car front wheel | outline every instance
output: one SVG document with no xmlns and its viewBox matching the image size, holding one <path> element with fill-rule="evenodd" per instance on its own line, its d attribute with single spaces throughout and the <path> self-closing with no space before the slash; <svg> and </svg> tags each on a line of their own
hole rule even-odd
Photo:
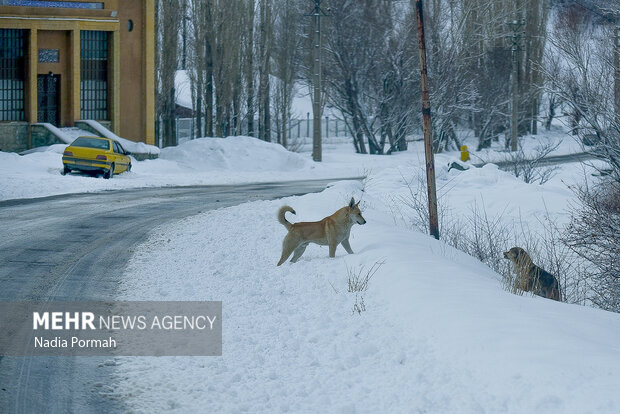
<svg viewBox="0 0 620 414">
<path fill-rule="evenodd" d="M 64 166 L 63 169 L 64 170 L 60 173 L 63 175 L 69 174 L 72 171 L 66 166 Z"/>
</svg>

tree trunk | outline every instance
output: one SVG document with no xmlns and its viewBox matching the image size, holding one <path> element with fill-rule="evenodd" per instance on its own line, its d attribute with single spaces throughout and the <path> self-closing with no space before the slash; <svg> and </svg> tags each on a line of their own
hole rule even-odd
<svg viewBox="0 0 620 414">
<path fill-rule="evenodd" d="M 205 61 L 206 65 L 205 78 L 205 83 L 206 83 L 204 104 L 205 108 L 205 124 L 206 128 L 205 135 L 209 137 L 214 137 L 213 122 L 213 72 L 214 68 L 213 61 L 213 56 L 212 52 L 213 50 L 210 37 L 206 38 L 205 53 Z"/>
<path fill-rule="evenodd" d="M 247 38 L 244 43 L 245 47 L 244 55 L 245 57 L 244 66 L 246 89 L 246 102 L 247 136 L 256 136 L 254 120 L 256 115 L 255 102 L 255 76 L 254 53 L 254 21 L 255 17 L 254 12 L 255 5 L 254 0 L 249 0 L 247 6 Z"/>
<path fill-rule="evenodd" d="M 177 68 L 178 46 L 178 37 L 181 21 L 181 4 L 179 0 L 163 0 L 158 10 L 161 15 L 157 16 L 159 21 L 158 28 L 161 32 L 161 36 L 157 36 L 162 42 L 161 48 L 167 52 L 160 56 L 158 69 L 159 75 L 160 87 L 158 96 L 160 100 L 160 111 L 159 116 L 164 122 L 163 129 L 162 146 L 174 146 L 177 142 L 176 138 L 175 117 L 175 75 Z"/>
<path fill-rule="evenodd" d="M 271 24 L 271 0 L 261 0 L 261 7 L 260 32 L 260 59 L 259 82 L 259 138 L 266 141 L 270 141 L 271 136 L 270 121 L 271 123 L 270 108 L 270 84 L 269 80 L 270 68 L 270 48 Z"/>
</svg>

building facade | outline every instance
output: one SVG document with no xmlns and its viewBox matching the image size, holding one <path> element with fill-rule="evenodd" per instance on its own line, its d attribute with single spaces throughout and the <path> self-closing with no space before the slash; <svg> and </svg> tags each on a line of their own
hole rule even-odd
<svg viewBox="0 0 620 414">
<path fill-rule="evenodd" d="M 31 125 L 45 121 L 59 127 L 71 127 L 78 120 L 99 120 L 119 136 L 138 142 L 154 144 L 154 0 L 71 0 L 53 1 L 31 0 L 0 0 L 0 150 L 19 151 L 32 147 Z"/>
</svg>

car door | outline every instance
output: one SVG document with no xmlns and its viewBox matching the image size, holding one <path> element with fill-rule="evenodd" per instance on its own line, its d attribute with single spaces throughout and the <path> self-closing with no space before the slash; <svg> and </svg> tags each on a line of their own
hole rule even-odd
<svg viewBox="0 0 620 414">
<path fill-rule="evenodd" d="M 115 157 L 115 166 L 116 166 L 115 170 L 119 172 L 124 172 L 127 168 L 128 162 L 126 161 L 126 157 L 124 154 L 124 152 L 120 146 L 115 140 L 113 143 L 113 149 Z"/>
<path fill-rule="evenodd" d="M 125 168 L 125 170 L 127 170 L 131 162 L 131 160 L 127 154 L 127 152 L 121 144 L 117 142 L 118 147 L 120 151 L 122 162 Z"/>
</svg>

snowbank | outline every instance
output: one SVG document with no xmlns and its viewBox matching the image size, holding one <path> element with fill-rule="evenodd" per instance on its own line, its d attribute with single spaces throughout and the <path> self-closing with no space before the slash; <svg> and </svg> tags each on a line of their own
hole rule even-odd
<svg viewBox="0 0 620 414">
<path fill-rule="evenodd" d="M 116 140 L 127 150 L 133 153 L 140 154 L 159 154 L 160 150 L 158 147 L 140 142 L 135 142 L 118 136 L 106 128 L 98 122 L 93 120 L 81 120 L 100 134 L 101 136 Z"/>
<path fill-rule="evenodd" d="M 264 170 L 291 171 L 310 167 L 311 162 L 307 157 L 288 151 L 280 145 L 270 143 L 246 136 L 239 136 L 222 139 L 212 138 L 203 138 L 190 141 L 175 147 L 168 147 L 161 150 L 160 159 L 176 162 L 181 167 L 201 171 L 212 171 L 216 170 L 229 171 L 259 172 Z"/>
<path fill-rule="evenodd" d="M 529 296 L 516 296 L 502 290 L 498 275 L 476 260 L 425 235 L 405 228 L 391 213 L 391 196 L 407 195 L 406 180 L 416 169 L 404 167 L 373 173 L 363 189 L 358 182 L 340 182 L 321 193 L 272 201 L 258 201 L 202 214 L 157 228 L 147 242 L 138 248 L 127 269 L 121 297 L 136 300 L 223 300 L 223 357 L 117 358 L 116 394 L 135 412 L 298 412 L 391 412 L 614 413 L 620 411 L 620 357 L 620 315 Z M 539 201 L 544 199 L 556 213 L 569 195 L 558 193 L 554 183 L 542 186 L 524 184 L 491 166 L 479 170 L 438 172 L 438 186 L 454 185 L 451 200 L 464 208 L 476 201 L 483 188 L 490 213 L 503 210 L 508 202 L 534 221 Z M 340 246 L 335 259 L 328 258 L 328 248 L 310 245 L 298 263 L 275 267 L 286 231 L 274 217 L 280 205 L 289 204 L 298 212 L 290 221 L 318 220 L 346 204 L 351 196 L 361 199 L 368 224 L 352 228 L 351 245 L 356 254 L 348 256 Z M 347 292 L 348 271 L 367 271 L 376 262 L 383 262 L 366 292 L 357 294 Z M 360 315 L 351 313 L 355 303 L 361 307 L 362 299 L 366 310 Z M 516 195 L 508 200 L 503 196 L 508 190 Z"/>
<path fill-rule="evenodd" d="M 409 150 L 401 153 L 395 153 L 389 156 L 356 154 L 350 141 L 337 139 L 327 140 L 323 148 L 323 161 L 319 163 L 312 162 L 309 145 L 306 152 L 295 153 L 284 150 L 279 144 L 269 143 L 250 137 L 230 137 L 226 138 L 204 138 L 186 142 L 176 147 L 169 147 L 161 150 L 159 159 L 138 162 L 134 160 L 131 172 L 115 176 L 113 180 L 94 179 L 88 176 L 61 176 L 62 167 L 60 146 L 45 147 L 30 151 L 23 157 L 19 158 L 0 152 L 0 159 L 12 160 L 0 164 L 0 200 L 27 197 L 40 197 L 58 194 L 159 186 L 172 186 L 251 183 L 309 179 L 344 178 L 358 177 L 394 168 L 424 168 L 423 142 L 413 142 L 409 144 Z M 459 157 L 457 152 L 449 152 L 435 155 L 437 170 L 447 170 L 448 165 Z M 45 155 L 34 156 L 33 152 L 39 152 Z M 129 151 L 136 152 L 136 148 L 128 147 Z M 542 136 L 541 140 L 552 138 Z M 65 131 L 66 136 L 73 131 Z M 504 157 L 505 153 L 496 152 Z"/>
<path fill-rule="evenodd" d="M 57 137 L 63 142 L 67 144 L 70 144 L 75 139 L 72 135 L 68 134 L 64 131 L 49 123 L 39 123 L 34 125 L 41 125 Z"/>
<path fill-rule="evenodd" d="M 111 181 L 84 175 L 73 174 L 62 177 L 62 153 L 67 146 L 59 144 L 35 149 L 22 156 L 12 153 L 0 152 L 0 200 L 20 198 L 28 198 L 75 192 L 88 192 L 115 189 L 178 185 L 217 184 L 224 184 L 309 178 L 314 170 L 313 162 L 308 157 L 287 151 L 282 146 L 246 137 L 231 137 L 226 139 L 208 138 L 191 141 L 176 147 L 167 148 L 162 151 L 159 159 L 138 162 L 134 158 L 132 172 L 115 176 Z M 322 176 L 329 176 L 332 170 L 325 170 Z"/>
<path fill-rule="evenodd" d="M 99 122 L 91 120 L 83 120 L 82 122 L 86 123 L 96 131 L 101 136 L 119 141 L 125 149 L 131 152 L 143 154 L 159 154 L 159 148 L 152 145 L 148 145 L 140 142 L 135 142 L 118 136 L 102 126 Z M 87 135 L 94 135 L 86 131 L 83 131 L 78 128 L 58 128 L 49 123 L 39 123 L 36 125 L 40 125 L 46 128 L 63 142 L 70 145 L 78 136 Z"/>
<path fill-rule="evenodd" d="M 21 155 L 25 155 L 44 152 L 49 152 L 63 155 L 64 151 L 68 145 L 66 144 L 55 144 L 48 146 L 37 147 L 18 153 Z M 4 154 L 1 151 L 0 154 Z"/>
<path fill-rule="evenodd" d="M 132 172 L 120 174 L 109 180 L 74 174 L 62 176 L 62 152 L 66 146 L 60 145 L 39 148 L 22 156 L 0 151 L 0 200 L 39 197 L 59 194 L 160 186 L 174 186 L 251 183 L 309 179 L 359 177 L 371 170 L 392 167 L 397 164 L 406 163 L 417 165 L 424 160 L 416 150 L 389 157 L 354 154 L 349 144 L 325 148 L 323 163 L 314 163 L 309 153 L 300 154 L 287 151 L 279 144 L 269 143 L 250 137 L 230 137 L 226 138 L 206 138 L 189 141 L 178 146 L 162 149 L 158 159 L 142 161 L 133 160 Z"/>
</svg>

